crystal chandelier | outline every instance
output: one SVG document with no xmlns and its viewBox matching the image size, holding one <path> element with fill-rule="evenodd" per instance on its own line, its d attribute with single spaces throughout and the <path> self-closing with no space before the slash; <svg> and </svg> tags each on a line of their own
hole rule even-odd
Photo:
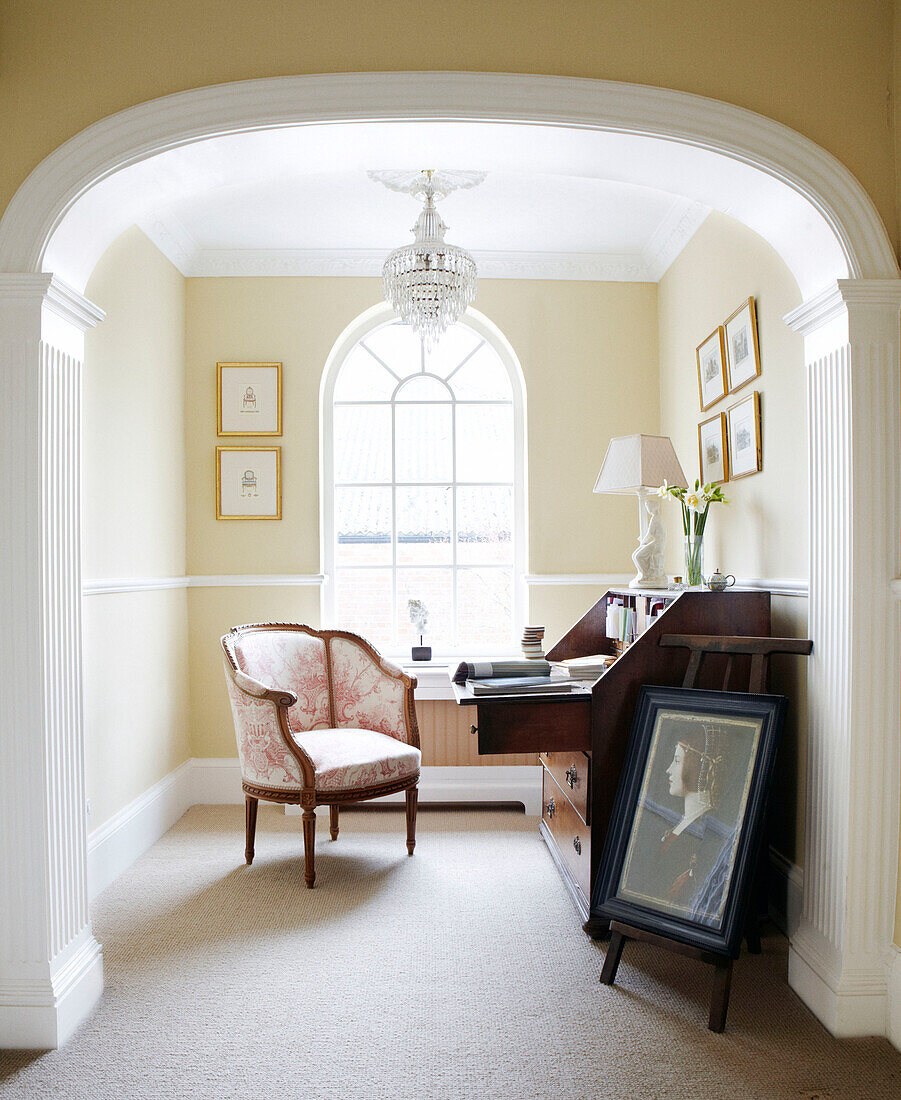
<svg viewBox="0 0 901 1100">
<path fill-rule="evenodd" d="M 474 299 L 477 282 L 477 268 L 472 256 L 463 249 L 444 241 L 447 227 L 436 208 L 436 203 L 454 189 L 472 187 L 484 180 L 485 172 L 439 172 L 428 170 L 420 173 L 398 172 L 369 172 L 370 177 L 393 190 L 406 192 L 425 203 L 413 229 L 414 242 L 400 247 L 390 253 L 383 266 L 383 289 L 385 297 L 403 322 L 410 324 L 429 349 L 436 343 L 448 327 L 459 319 Z"/>
</svg>

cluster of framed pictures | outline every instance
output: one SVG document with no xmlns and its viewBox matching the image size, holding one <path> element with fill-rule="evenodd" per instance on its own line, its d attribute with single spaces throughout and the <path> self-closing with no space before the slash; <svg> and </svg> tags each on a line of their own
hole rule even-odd
<svg viewBox="0 0 901 1100">
<path fill-rule="evenodd" d="M 216 498 L 217 520 L 277 520 L 281 518 L 281 448 L 277 446 L 234 445 L 216 447 Z M 221 363 L 217 363 L 217 433 L 219 437 L 276 437 L 282 434 L 282 363 Z"/>
<path fill-rule="evenodd" d="M 707 410 L 728 394 L 734 393 L 760 375 L 761 370 L 755 301 L 751 296 L 697 348 L 697 360 L 700 408 Z M 762 468 L 759 392 L 755 390 L 728 408 L 701 422 L 698 427 L 699 459 L 702 482 L 718 484 L 759 472 Z"/>
</svg>

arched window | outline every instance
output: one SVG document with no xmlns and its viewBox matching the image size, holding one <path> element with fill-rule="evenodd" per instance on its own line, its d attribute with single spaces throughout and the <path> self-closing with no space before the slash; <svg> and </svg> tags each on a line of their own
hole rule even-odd
<svg viewBox="0 0 901 1100">
<path fill-rule="evenodd" d="M 322 386 L 322 518 L 324 586 L 323 622 L 360 632 L 387 653 L 403 653 L 420 641 L 409 616 L 409 600 L 420 600 L 429 612 L 425 640 L 435 653 L 510 651 L 522 622 L 525 512 L 524 398 L 521 370 L 511 347 L 488 320 L 471 311 L 430 350 L 383 305 L 362 314 L 341 336 L 330 354 Z"/>
</svg>

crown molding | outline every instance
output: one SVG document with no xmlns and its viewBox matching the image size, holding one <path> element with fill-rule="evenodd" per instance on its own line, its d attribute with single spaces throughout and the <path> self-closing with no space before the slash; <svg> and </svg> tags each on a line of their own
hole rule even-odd
<svg viewBox="0 0 901 1100">
<path fill-rule="evenodd" d="M 381 277 L 387 250 L 315 249 L 186 249 L 176 235 L 169 233 L 167 226 L 159 222 L 139 227 L 163 254 L 188 278 L 251 277 Z M 680 233 L 667 236 L 665 253 L 649 255 L 649 250 L 633 253 L 489 252 L 469 249 L 477 264 L 479 279 L 527 279 L 611 282 L 657 282 L 696 230 L 696 219 L 687 219 L 680 227 Z"/>
<path fill-rule="evenodd" d="M 105 312 L 57 276 L 49 274 L 0 273 L 0 297 L 8 299 L 33 300 L 40 303 L 56 315 L 83 331 L 93 328 L 105 318 Z"/>
<path fill-rule="evenodd" d="M 686 208 L 683 203 L 675 201 L 668 215 L 658 227 L 644 249 L 643 258 L 649 277 L 644 281 L 658 282 L 681 253 L 711 212 L 711 208 L 696 202 L 691 202 Z"/>
</svg>

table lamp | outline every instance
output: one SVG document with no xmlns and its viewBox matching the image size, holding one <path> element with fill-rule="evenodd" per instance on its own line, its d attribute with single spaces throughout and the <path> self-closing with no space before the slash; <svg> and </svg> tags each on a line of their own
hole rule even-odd
<svg viewBox="0 0 901 1100">
<path fill-rule="evenodd" d="M 666 530 L 659 513 L 661 498 L 656 496 L 656 490 L 665 480 L 668 485 L 687 485 L 686 479 L 669 437 L 638 434 L 611 439 L 593 491 L 597 493 L 637 493 L 639 500 L 639 545 L 631 556 L 638 573 L 629 583 L 630 588 L 666 588 L 667 580 L 664 570 Z"/>
</svg>

